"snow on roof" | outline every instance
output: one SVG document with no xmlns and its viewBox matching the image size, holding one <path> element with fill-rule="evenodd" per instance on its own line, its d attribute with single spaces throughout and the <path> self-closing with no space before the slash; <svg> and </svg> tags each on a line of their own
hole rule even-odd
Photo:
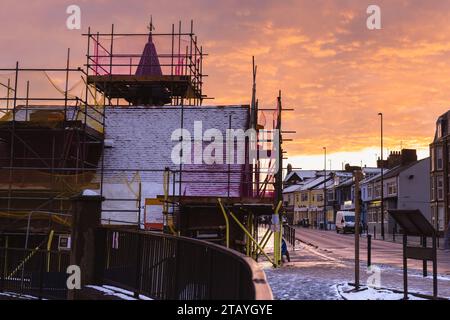
<svg viewBox="0 0 450 320">
<path fill-rule="evenodd" d="M 338 177 L 352 177 L 353 175 L 353 173 L 349 172 L 341 171 L 337 171 L 333 173 L 335 174 L 334 175 Z"/>
<path fill-rule="evenodd" d="M 334 186 L 334 180 L 329 178 L 326 182 L 325 185 L 326 188 L 330 188 Z M 321 182 L 317 185 L 311 188 L 312 189 L 320 189 L 324 188 L 323 178 L 321 178 Z"/>
<path fill-rule="evenodd" d="M 160 170 L 160 172 L 154 171 L 140 171 L 140 178 L 143 183 L 163 184 L 163 170 L 167 167 L 174 171 L 179 170 L 179 166 L 173 163 L 171 157 L 173 149 L 180 142 L 171 140 L 172 133 L 180 127 L 181 115 L 183 114 L 183 128 L 193 134 L 195 122 L 201 121 L 203 132 L 209 129 L 218 129 L 224 136 L 230 125 L 231 116 L 231 129 L 241 129 L 245 131 L 248 127 L 249 107 L 242 105 L 234 105 L 230 106 L 217 106 L 185 107 L 182 114 L 182 108 L 157 106 L 151 107 L 141 106 L 123 107 L 107 107 L 105 111 L 107 115 L 106 120 L 106 138 L 113 141 L 114 147 L 105 149 L 105 168 L 136 168 Z M 188 196 L 228 196 L 228 187 L 230 187 L 230 196 L 240 196 L 246 186 L 244 179 L 247 168 L 242 165 L 231 165 L 232 174 L 228 175 L 229 166 L 224 164 L 208 165 L 202 164 L 183 165 L 181 194 Z M 122 181 L 122 171 L 107 171 L 104 175 L 105 184 L 117 180 Z M 205 140 L 204 149 L 211 142 Z M 180 175 L 175 178 L 180 181 Z"/>
<path fill-rule="evenodd" d="M 285 181 L 289 180 L 295 173 L 299 178 L 300 178 L 303 180 L 307 179 L 314 178 L 316 177 L 317 171 L 315 170 L 295 170 L 291 172 L 285 177 Z"/>
<path fill-rule="evenodd" d="M 369 167 L 363 167 L 362 170 L 363 173 L 379 173 L 381 172 L 381 168 Z"/>
<path fill-rule="evenodd" d="M 295 184 L 297 185 L 292 185 L 287 187 L 283 189 L 283 193 L 290 193 L 298 191 L 302 188 L 302 184 Z"/>
<path fill-rule="evenodd" d="M 301 190 L 308 190 L 321 187 L 323 188 L 324 177 L 322 176 L 323 177 L 318 177 L 309 181 L 302 186 Z M 330 177 L 326 178 L 328 179 L 326 184 L 328 187 L 328 185 L 332 186 L 334 182 L 332 178 Z"/>
<path fill-rule="evenodd" d="M 352 185 L 354 183 L 353 178 L 354 177 L 349 177 L 349 178 L 345 180 L 336 186 L 337 187 L 343 187 Z"/>
<path fill-rule="evenodd" d="M 373 176 L 371 176 L 362 180 L 360 183 L 361 184 L 369 183 L 370 182 L 375 181 L 381 178 L 381 171 L 380 169 L 380 173 L 377 174 Z M 383 174 L 386 175 L 392 169 L 384 169 Z"/>
</svg>

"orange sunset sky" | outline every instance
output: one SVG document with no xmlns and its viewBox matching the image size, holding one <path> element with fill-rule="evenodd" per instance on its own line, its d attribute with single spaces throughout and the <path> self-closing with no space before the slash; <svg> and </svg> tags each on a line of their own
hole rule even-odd
<svg viewBox="0 0 450 320">
<path fill-rule="evenodd" d="M 386 153 L 390 150 L 398 150 L 400 146 L 418 149 L 420 158 L 428 156 L 428 145 L 432 140 L 436 118 L 450 108 L 450 0 L 429 1 L 409 0 L 318 0 L 281 0 L 194 0 L 110 1 L 104 0 L 76 1 L 19 1 L 3 0 L 0 15 L 0 66 L 12 68 L 18 59 L 23 67 L 64 67 L 66 48 L 72 49 L 72 66 L 82 65 L 85 59 L 86 41 L 81 35 L 90 25 L 93 31 L 108 32 L 113 22 L 117 32 L 145 32 L 151 13 L 157 32 L 169 32 L 172 24 L 182 20 L 185 25 L 194 18 L 196 32 L 208 56 L 205 61 L 206 83 L 205 93 L 216 98 L 206 103 L 221 104 L 249 104 L 251 95 L 251 56 L 255 54 L 258 67 L 258 97 L 262 107 L 273 107 L 278 89 L 283 91 L 284 106 L 296 110 L 284 113 L 284 129 L 298 131 L 289 137 L 295 140 L 284 145 L 291 163 L 296 167 L 322 169 L 323 165 L 322 147 L 326 145 L 333 169 L 340 169 L 342 162 L 374 166 L 379 149 L 379 112 L 384 112 Z M 65 23 L 67 18 L 66 9 L 71 3 L 81 6 L 82 30 L 67 30 Z M 366 26 L 367 8 L 371 3 L 381 6 L 382 30 L 368 30 Z"/>
</svg>

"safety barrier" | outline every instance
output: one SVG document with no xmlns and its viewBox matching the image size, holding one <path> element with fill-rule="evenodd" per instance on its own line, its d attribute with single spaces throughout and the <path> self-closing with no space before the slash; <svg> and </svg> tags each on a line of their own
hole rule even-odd
<svg viewBox="0 0 450 320">
<path fill-rule="evenodd" d="M 104 255 L 99 254 L 98 258 L 103 259 L 103 283 L 113 285 L 133 291 L 137 297 L 140 293 L 155 299 L 188 300 L 218 299 L 237 300 L 241 299 L 250 300 L 264 300 L 273 298 L 271 290 L 263 272 L 255 261 L 237 252 L 215 244 L 204 241 L 158 233 L 152 233 L 132 230 L 128 231 L 108 229 L 101 229 L 106 242 Z"/>
<path fill-rule="evenodd" d="M 52 251 L 38 248 L 30 249 L 6 247 L 0 247 L 0 292 L 11 292 L 28 295 L 40 299 L 66 299 L 67 293 L 67 275 L 66 270 L 70 261 L 70 251 Z"/>
</svg>

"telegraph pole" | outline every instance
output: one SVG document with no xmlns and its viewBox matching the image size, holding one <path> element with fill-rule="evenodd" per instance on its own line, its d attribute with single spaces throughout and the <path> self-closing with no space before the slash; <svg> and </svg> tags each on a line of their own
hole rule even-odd
<svg viewBox="0 0 450 320">
<path fill-rule="evenodd" d="M 360 228 L 360 218 L 361 214 L 360 205 L 360 182 L 362 178 L 362 174 L 361 170 L 355 170 L 354 173 L 354 178 L 355 184 L 354 191 L 355 213 L 355 271 L 355 285 L 357 291 L 360 286 Z"/>
<path fill-rule="evenodd" d="M 380 137 L 381 147 L 381 235 L 383 240 L 385 240 L 384 216 L 384 167 L 383 146 L 383 113 L 379 113 L 380 118 L 381 122 L 381 133 Z"/>
<path fill-rule="evenodd" d="M 323 218 L 324 230 L 327 230 L 327 216 L 326 218 L 327 210 L 327 190 L 326 186 L 327 176 L 327 171 L 326 167 L 327 163 L 326 159 L 327 157 L 327 148 L 325 147 L 323 147 L 324 153 L 324 182 L 323 193 L 324 191 L 323 199 L 324 203 L 323 208 Z"/>
</svg>

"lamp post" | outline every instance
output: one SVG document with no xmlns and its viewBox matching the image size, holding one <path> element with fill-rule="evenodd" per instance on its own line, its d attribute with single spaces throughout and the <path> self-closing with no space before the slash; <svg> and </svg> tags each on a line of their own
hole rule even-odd
<svg viewBox="0 0 450 320">
<path fill-rule="evenodd" d="M 384 167 L 383 146 L 383 113 L 377 113 L 380 117 L 380 132 L 381 156 L 381 208 L 381 235 L 383 240 L 385 240 L 384 215 Z"/>
<path fill-rule="evenodd" d="M 326 147 L 323 147 L 324 153 L 324 186 L 323 205 L 323 218 L 324 230 L 327 230 L 327 219 L 326 215 L 327 211 L 326 212 L 327 202 L 327 191 L 326 186 L 327 176 L 327 172 L 326 168 L 327 162 L 326 158 L 327 154 L 327 150 Z"/>
</svg>

